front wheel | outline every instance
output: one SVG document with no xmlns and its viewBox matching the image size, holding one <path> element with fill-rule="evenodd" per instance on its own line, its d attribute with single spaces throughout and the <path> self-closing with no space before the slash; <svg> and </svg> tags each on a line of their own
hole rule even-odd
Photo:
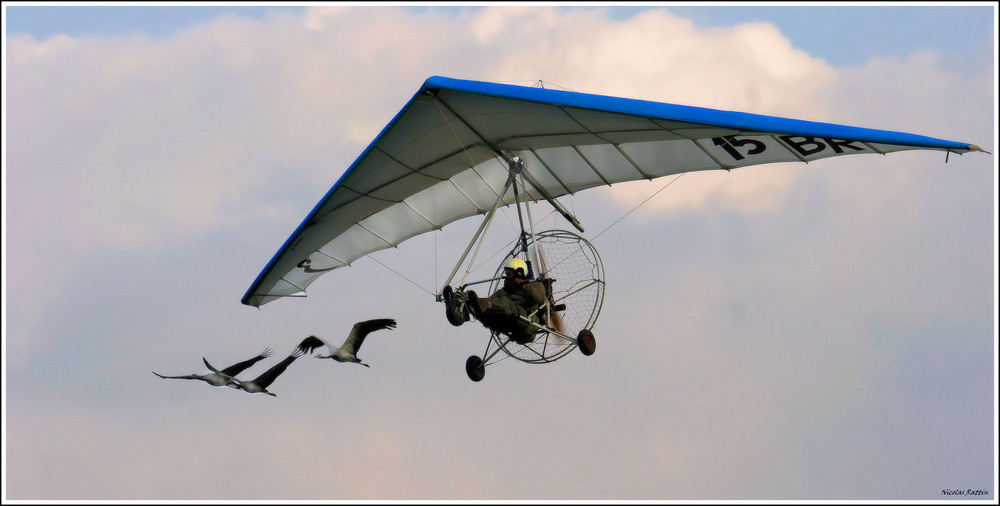
<svg viewBox="0 0 1000 506">
<path fill-rule="evenodd" d="M 468 313 L 465 304 L 460 300 L 456 298 L 445 303 L 446 305 L 446 319 L 454 326 L 460 326 L 469 320 Z"/>
<path fill-rule="evenodd" d="M 485 366 L 482 359 L 475 355 L 468 357 L 466 364 L 466 371 L 470 379 L 475 382 L 481 381 L 485 375 Z"/>
<path fill-rule="evenodd" d="M 593 355 L 596 350 L 596 340 L 592 332 L 588 329 L 582 329 L 578 335 L 577 341 L 579 348 L 584 355 L 587 356 Z"/>
<path fill-rule="evenodd" d="M 443 291 L 443 297 L 445 302 L 446 316 L 447 320 L 454 326 L 460 326 L 467 321 L 469 321 L 469 317 L 467 307 L 462 296 L 455 294 L 451 286 L 446 286 Z"/>
</svg>

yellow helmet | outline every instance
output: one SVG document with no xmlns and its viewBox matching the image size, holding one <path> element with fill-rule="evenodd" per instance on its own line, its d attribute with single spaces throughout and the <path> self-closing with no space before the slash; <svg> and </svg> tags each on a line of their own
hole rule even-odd
<svg viewBox="0 0 1000 506">
<path fill-rule="evenodd" d="M 507 261 L 504 267 L 516 271 L 520 270 L 520 275 L 526 278 L 528 270 L 526 262 L 523 260 L 515 257 Z"/>
</svg>

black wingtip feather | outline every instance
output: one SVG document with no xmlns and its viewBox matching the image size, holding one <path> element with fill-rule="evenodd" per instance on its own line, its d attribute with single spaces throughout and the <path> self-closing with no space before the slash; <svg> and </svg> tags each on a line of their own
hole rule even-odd
<svg viewBox="0 0 1000 506">
<path fill-rule="evenodd" d="M 297 351 L 301 351 L 303 353 L 309 353 L 317 348 L 326 345 L 323 341 L 318 338 L 314 336 L 309 336 L 302 341 L 296 349 Z"/>
</svg>

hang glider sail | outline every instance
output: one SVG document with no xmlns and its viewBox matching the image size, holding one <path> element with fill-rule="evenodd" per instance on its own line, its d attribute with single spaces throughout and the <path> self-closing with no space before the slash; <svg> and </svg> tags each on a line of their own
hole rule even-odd
<svg viewBox="0 0 1000 506">
<path fill-rule="evenodd" d="M 307 287 L 321 275 L 381 249 L 392 247 L 411 237 L 440 228 L 456 220 L 487 212 L 499 199 L 502 206 L 515 203 L 515 195 L 504 191 L 512 160 L 523 165 L 521 172 L 531 185 L 526 194 L 529 200 L 553 199 L 593 187 L 701 170 L 725 170 L 775 162 L 808 162 L 834 156 L 922 149 L 961 154 L 982 149 L 970 144 L 896 132 L 549 89 L 455 79 L 431 76 L 339 179 L 275 254 L 241 299 L 244 305 L 259 306 L 286 296 L 304 296 Z"/>
</svg>

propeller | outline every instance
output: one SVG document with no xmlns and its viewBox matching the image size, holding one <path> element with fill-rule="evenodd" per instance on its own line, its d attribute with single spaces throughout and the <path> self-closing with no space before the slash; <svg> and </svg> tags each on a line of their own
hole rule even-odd
<svg viewBox="0 0 1000 506">
<path fill-rule="evenodd" d="M 559 312 L 552 310 L 553 300 L 551 296 L 549 298 L 549 324 L 557 331 L 565 334 L 565 332 L 563 320 Z M 535 248 L 536 257 L 539 263 L 539 270 L 542 280 L 546 278 L 548 273 L 546 260 L 542 248 L 536 243 L 533 244 Z"/>
</svg>

